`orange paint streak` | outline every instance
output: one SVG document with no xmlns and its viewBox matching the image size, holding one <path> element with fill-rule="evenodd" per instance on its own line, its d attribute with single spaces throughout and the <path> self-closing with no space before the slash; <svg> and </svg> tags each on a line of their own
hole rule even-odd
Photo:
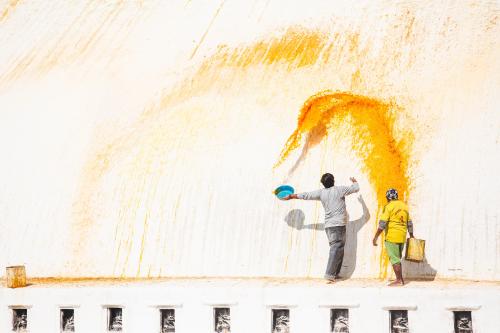
<svg viewBox="0 0 500 333">
<path fill-rule="evenodd" d="M 13 60 L 12 65 L 8 66 L 6 71 L 0 74 L 0 86 L 10 83 L 25 75 L 44 74 L 58 66 L 71 64 L 82 59 L 87 59 L 99 52 L 99 58 L 103 59 L 103 54 L 110 58 L 116 57 L 116 52 L 122 45 L 141 18 L 147 14 L 140 5 L 119 1 L 110 6 L 106 6 L 98 1 L 90 1 L 83 7 L 81 12 L 55 37 L 32 46 L 30 50 L 18 58 Z M 127 9 L 132 9 L 136 11 L 134 18 L 129 24 L 120 29 L 120 33 L 115 33 L 116 37 L 112 44 L 105 43 L 105 37 L 127 13 Z"/>
<path fill-rule="evenodd" d="M 0 22 L 2 22 L 4 20 L 14 11 L 20 0 L 9 0 L 5 8 L 3 8 L 0 12 Z"/>
<path fill-rule="evenodd" d="M 312 268 L 313 259 L 315 247 L 316 237 L 317 233 L 317 229 L 313 228 L 312 231 L 310 249 L 310 253 L 308 259 L 307 277 L 310 277 Z M 318 221 L 320 212 L 319 211 L 319 206 L 317 203 L 316 206 L 314 210 L 314 214 L 313 221 Z"/>
<path fill-rule="evenodd" d="M 141 244 L 139 256 L 139 260 L 137 274 L 136 274 L 139 278 L 140 274 L 141 266 L 144 252 L 145 246 L 146 237 L 148 229 L 148 220 L 149 216 L 147 214 L 144 220 L 144 227 L 143 234 L 141 240 Z"/>
<path fill-rule="evenodd" d="M 215 88 L 214 82 L 227 81 L 229 78 L 220 76 L 227 69 L 231 69 L 231 76 L 246 75 L 245 70 L 254 66 L 287 66 L 288 72 L 300 68 L 317 64 L 326 64 L 334 51 L 333 42 L 329 39 L 329 35 L 320 31 L 307 29 L 299 26 L 294 26 L 289 28 L 282 34 L 266 38 L 253 43 L 232 48 L 225 46 L 220 46 L 216 52 L 201 63 L 196 72 L 173 89 L 162 95 L 158 103 L 154 103 L 143 115 L 144 120 L 154 114 L 174 104 L 180 103 L 196 95 Z"/>
<path fill-rule="evenodd" d="M 110 161 L 112 158 L 111 154 L 106 154 L 105 150 L 97 154 L 95 162 L 90 165 L 87 165 L 83 171 L 85 176 L 82 180 L 80 185 L 78 194 L 79 200 L 74 203 L 72 212 L 73 218 L 72 228 L 74 229 L 75 234 L 78 234 L 78 238 L 73 244 L 73 256 L 77 258 L 82 256 L 86 250 L 88 245 L 87 242 L 90 235 L 90 225 L 92 225 L 97 216 L 98 199 L 95 194 L 100 185 L 100 181 L 109 169 L 110 165 Z"/>
<path fill-rule="evenodd" d="M 200 40 L 193 51 L 190 58 L 191 59 L 193 58 L 204 41 L 210 30 L 212 26 L 219 14 L 223 6 L 224 6 L 225 0 L 223 0 L 216 11 L 209 24 L 207 28 L 202 36 Z"/>
<path fill-rule="evenodd" d="M 83 173 L 84 188 L 77 200 L 78 212 L 75 216 L 78 229 L 88 229 L 78 234 L 80 245 L 88 242 L 89 232 L 99 211 L 96 199 L 109 168 L 108 161 L 113 165 L 121 164 L 122 154 L 134 148 L 139 137 L 150 131 L 157 117 L 171 106 L 176 105 L 211 90 L 235 81 L 246 74 L 247 69 L 262 66 L 270 73 L 275 68 L 284 69 L 290 72 L 309 66 L 325 66 L 329 62 L 344 59 L 349 63 L 356 63 L 364 50 L 360 45 L 360 38 L 358 33 L 335 34 L 331 35 L 318 30 L 310 30 L 299 27 L 291 27 L 282 33 L 249 44 L 245 44 L 232 48 L 222 46 L 212 55 L 204 60 L 193 74 L 182 81 L 175 87 L 164 92 L 158 102 L 152 103 L 144 112 L 134 127 L 134 133 L 124 133 L 106 144 L 97 141 Z M 353 128 L 353 148 L 364 162 L 364 167 L 375 187 L 380 205 L 384 203 L 385 191 L 388 186 L 396 187 L 403 193 L 408 191 L 408 180 L 406 175 L 407 159 L 403 141 L 395 141 L 393 133 L 393 119 L 390 112 L 394 106 L 369 98 L 350 94 L 332 93 L 327 92 L 314 96 L 306 102 L 302 110 L 298 128 L 290 138 L 282 154 L 280 163 L 305 140 L 304 157 L 309 148 L 320 142 L 333 127 L 331 120 L 340 121 L 346 120 Z M 125 223 L 125 218 L 119 222 L 121 234 L 116 237 L 119 243 L 115 269 L 125 274 L 131 250 L 139 248 L 139 244 L 134 244 L 134 225 Z M 352 83 L 357 86 L 363 82 L 362 70 L 358 69 L 352 73 Z M 137 210 L 136 206 L 131 203 L 122 210 Z M 166 241 L 162 241 L 162 255 L 166 256 Z M 316 241 L 316 235 L 312 235 L 311 244 L 313 248 Z M 139 161 L 138 167 L 142 170 L 147 167 Z M 137 193 L 144 191 L 139 186 Z M 138 196 L 129 200 L 140 200 Z M 386 267 L 385 263 L 381 262 L 381 267 Z M 176 219 L 174 210 L 173 224 Z M 123 215 L 135 215 L 131 212 Z M 311 255 L 309 266 L 313 260 Z"/>
<path fill-rule="evenodd" d="M 220 77 L 221 71 L 228 69 L 235 75 L 240 75 L 248 68 L 255 66 L 268 66 L 286 67 L 288 71 L 326 62 L 334 48 L 328 34 L 299 27 L 291 27 L 283 33 L 252 43 L 233 48 L 220 47 L 217 52 L 202 62 L 196 72 L 160 98 L 159 102 L 146 109 L 136 125 L 133 133 L 126 133 L 104 143 L 98 139 L 83 170 L 80 190 L 75 202 L 73 213 L 73 226 L 76 239 L 73 254 L 75 258 L 82 258 L 90 240 L 94 224 L 99 217 L 99 194 L 102 190 L 103 183 L 112 166 L 122 163 L 127 151 L 134 148 L 138 136 L 148 133 L 157 115 L 169 107 L 214 88 L 214 82 L 224 82 L 229 79 Z M 123 215 L 121 214 L 115 232 L 116 253 L 113 272 L 123 276 L 130 264 L 131 252 L 142 247 L 140 244 L 135 244 L 135 226 L 130 221 L 135 219 L 138 202 L 133 203 L 134 200 L 140 201 L 139 194 L 143 192 L 142 185 L 136 188 L 137 196 L 131 195 L 130 202 L 122 204 Z M 162 256 L 166 255 L 166 240 L 162 245 Z M 353 47 L 356 37 L 352 36 L 348 47 Z M 89 47 L 84 42 L 78 45 L 88 51 Z M 96 35 L 90 35 L 91 44 L 95 44 Z M 141 165 L 141 173 L 147 169 L 147 165 Z M 176 208 L 172 223 L 176 222 Z M 314 244 L 316 235 L 313 235 L 312 244 Z M 312 263 L 312 251 L 309 267 Z M 138 265 L 141 266 L 141 258 Z"/>
<path fill-rule="evenodd" d="M 302 29 L 298 27 L 290 28 L 282 35 L 258 42 L 245 46 L 230 49 L 222 46 L 212 57 L 202 64 L 200 71 L 201 73 L 210 68 L 221 66 L 235 66 L 244 68 L 260 64 L 270 65 L 282 62 L 298 67 L 312 65 L 318 61 L 323 53 L 323 49 L 327 43 L 327 38 L 320 32 Z"/>
<path fill-rule="evenodd" d="M 411 142 L 411 135 L 405 133 L 404 139 L 396 140 L 394 130 L 394 118 L 391 112 L 397 106 L 379 101 L 375 99 L 349 93 L 331 92 L 322 92 L 308 99 L 300 111 L 297 127 L 293 133 L 288 139 L 275 166 L 279 166 L 297 149 L 303 144 L 303 150 L 296 165 L 307 156 L 308 150 L 322 141 L 330 131 L 334 131 L 339 122 L 346 121 L 350 124 L 350 133 L 344 133 L 352 138 L 352 149 L 361 159 L 363 163 L 363 170 L 368 175 L 370 182 L 375 190 L 379 207 L 386 204 L 385 193 L 388 188 L 397 188 L 403 198 L 408 195 L 410 186 L 408 175 L 409 146 Z M 388 262 L 384 252 L 382 252 L 380 263 L 380 277 L 384 278 L 386 275 Z"/>
</svg>

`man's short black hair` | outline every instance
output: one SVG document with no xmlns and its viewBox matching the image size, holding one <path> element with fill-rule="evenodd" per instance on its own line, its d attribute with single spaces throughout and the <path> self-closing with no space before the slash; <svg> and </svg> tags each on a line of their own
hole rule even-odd
<svg viewBox="0 0 500 333">
<path fill-rule="evenodd" d="M 321 178 L 321 182 L 324 186 L 325 188 L 329 188 L 334 186 L 334 177 L 333 175 L 329 173 L 325 173 Z"/>
</svg>

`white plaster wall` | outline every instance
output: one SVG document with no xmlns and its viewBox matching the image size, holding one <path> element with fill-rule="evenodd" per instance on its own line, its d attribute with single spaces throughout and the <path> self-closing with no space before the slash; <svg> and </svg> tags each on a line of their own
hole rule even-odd
<svg viewBox="0 0 500 333">
<path fill-rule="evenodd" d="M 291 209 L 302 209 L 306 225 L 321 223 L 323 211 L 318 204 L 301 202 L 278 202 L 270 191 L 285 180 L 301 191 L 317 188 L 322 172 L 333 171 L 339 183 L 347 183 L 349 175 L 358 177 L 371 218 L 357 233 L 352 225 L 345 270 L 355 277 L 378 277 L 380 251 L 370 245 L 378 207 L 373 188 L 358 158 L 349 148 L 349 133 L 340 141 L 332 136 L 313 149 L 295 173 L 287 175 L 287 167 L 272 169 L 288 136 L 294 131 L 300 108 L 307 98 L 324 89 L 347 91 L 397 103 L 404 110 L 395 126 L 412 128 L 415 135 L 411 171 L 412 189 L 409 200 L 417 236 L 427 240 L 427 265 L 405 267 L 408 275 L 489 280 L 500 279 L 499 170 L 500 117 L 497 93 L 500 81 L 498 3 L 488 1 L 420 2 L 325 1 L 148 1 L 3 1 L 0 8 L 0 149 L 3 157 L 0 166 L 0 266 L 26 264 L 30 276 L 322 276 L 327 256 L 327 244 L 323 230 L 290 228 L 284 220 Z M 333 61 L 298 67 L 285 61 L 254 64 L 243 69 L 227 66 L 214 74 L 198 75 L 199 68 L 224 44 L 230 49 L 242 48 L 281 35 L 290 27 L 321 32 L 339 48 Z M 361 206 L 354 196 L 346 201 L 353 221 L 363 216 Z M 357 36 L 357 44 L 350 48 L 353 36 Z"/>
<path fill-rule="evenodd" d="M 408 319 L 410 331 L 415 333 L 432 332 L 453 333 L 453 309 L 472 310 L 474 333 L 495 333 L 499 325 L 500 293 L 498 286 L 492 285 L 470 284 L 451 285 L 420 283 L 412 283 L 403 288 L 389 288 L 371 285 L 332 286 L 319 283 L 276 283 L 249 281 L 230 281 L 199 280 L 170 283 L 136 283 L 110 286 L 102 285 L 87 286 L 69 285 L 61 286 L 45 285 L 13 290 L 4 288 L 0 289 L 0 328 L 7 333 L 11 326 L 11 312 L 8 305 L 31 306 L 28 312 L 30 332 L 56 332 L 59 328 L 59 310 L 61 306 L 76 306 L 76 332 L 105 333 L 106 325 L 105 307 L 110 305 L 123 307 L 123 332 L 159 332 L 159 306 L 176 306 L 176 332 L 213 332 L 213 306 L 229 306 L 231 310 L 231 331 L 244 333 L 259 332 L 271 332 L 271 312 L 273 308 L 286 307 L 290 309 L 291 332 L 329 332 L 329 308 L 334 307 L 349 308 L 350 332 L 389 332 L 389 309 L 408 309 Z"/>
</svg>

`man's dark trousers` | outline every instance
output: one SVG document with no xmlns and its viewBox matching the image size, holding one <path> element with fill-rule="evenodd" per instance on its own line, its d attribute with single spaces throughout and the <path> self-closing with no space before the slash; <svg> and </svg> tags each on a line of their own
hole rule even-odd
<svg viewBox="0 0 500 333">
<path fill-rule="evenodd" d="M 325 228 L 329 243 L 330 247 L 329 257 L 326 271 L 325 276 L 326 279 L 332 279 L 337 278 L 342 266 L 343 259 L 344 253 L 344 249 L 346 238 L 346 226 L 336 226 L 334 227 L 329 227 Z"/>
</svg>

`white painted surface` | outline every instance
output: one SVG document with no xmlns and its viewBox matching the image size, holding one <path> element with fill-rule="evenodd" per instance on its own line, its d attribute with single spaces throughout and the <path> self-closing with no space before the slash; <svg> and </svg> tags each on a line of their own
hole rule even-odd
<svg viewBox="0 0 500 333">
<path fill-rule="evenodd" d="M 168 282 L 93 284 L 34 285 L 28 288 L 12 290 L 4 288 L 0 289 L 0 329 L 7 333 L 11 324 L 9 305 L 29 305 L 28 318 L 31 332 L 58 332 L 60 306 L 76 305 L 76 332 L 98 333 L 105 332 L 106 322 L 105 306 L 123 306 L 124 332 L 159 332 L 159 311 L 157 306 L 174 304 L 176 313 L 176 333 L 213 332 L 213 306 L 231 305 L 231 332 L 271 332 L 271 309 L 289 307 L 291 332 L 329 332 L 329 309 L 340 305 L 349 307 L 350 333 L 373 332 L 388 332 L 389 322 L 388 309 L 407 309 L 411 333 L 438 332 L 453 333 L 453 313 L 450 309 L 460 308 L 472 310 L 474 333 L 495 333 L 500 324 L 500 289 L 498 284 L 428 282 L 412 282 L 403 288 L 388 288 L 372 281 L 345 281 L 333 286 L 316 281 L 250 280 L 201 280 L 181 280 Z"/>
<path fill-rule="evenodd" d="M 500 226 L 499 219 L 500 119 L 498 93 L 500 80 L 498 2 L 485 1 L 442 2 L 302 1 L 88 1 L 19 1 L 2 1 L 0 11 L 0 149 L 2 153 L 0 203 L 0 266 L 26 263 L 29 276 L 273 276 L 322 277 L 327 255 L 327 242 L 323 230 L 290 228 L 284 220 L 291 209 L 302 209 L 306 225 L 321 223 L 323 211 L 319 205 L 301 202 L 279 203 L 270 191 L 285 180 L 287 168 L 272 169 L 288 136 L 293 132 L 300 107 L 308 97 L 324 89 L 347 91 L 395 102 L 405 110 L 395 125 L 411 127 L 415 132 L 410 203 L 417 236 L 427 240 L 427 258 L 430 266 L 406 266 L 407 274 L 420 277 L 434 272 L 441 277 L 489 280 L 500 280 Z M 349 135 L 339 143 L 332 137 L 319 145 L 287 181 L 300 190 L 315 189 L 323 172 L 333 171 L 339 183 L 346 183 L 349 176 L 357 176 L 372 219 L 356 233 L 352 225 L 345 270 L 355 277 L 378 277 L 380 249 L 374 250 L 370 243 L 376 220 L 377 204 L 372 187 L 357 157 L 349 150 Z M 198 78 L 196 72 L 221 44 L 235 50 L 284 33 L 289 27 L 299 27 L 337 37 L 333 61 L 297 67 L 284 62 L 255 64 L 242 70 L 229 66 L 212 75 Z M 362 216 L 362 209 L 354 197 L 347 202 L 353 221 Z M 358 43 L 349 48 L 355 36 Z M 354 79 L 358 70 L 362 79 Z"/>
</svg>

